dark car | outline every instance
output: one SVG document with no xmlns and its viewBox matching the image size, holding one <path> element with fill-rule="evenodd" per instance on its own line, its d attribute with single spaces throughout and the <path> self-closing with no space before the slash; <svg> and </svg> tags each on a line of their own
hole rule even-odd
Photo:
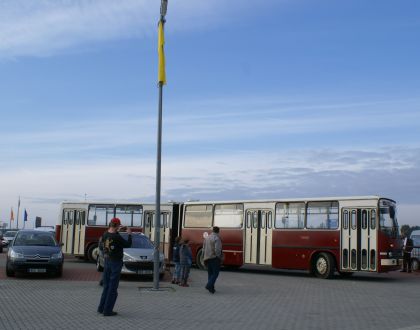
<svg viewBox="0 0 420 330">
<path fill-rule="evenodd" d="M 141 233 L 132 233 L 132 246 L 129 248 L 124 248 L 123 265 L 121 273 L 124 274 L 152 275 L 154 267 L 154 246 L 148 237 Z M 104 258 L 103 249 L 99 248 L 99 253 L 97 259 L 97 271 L 103 271 L 104 265 Z M 165 271 L 164 264 L 164 257 L 163 253 L 160 253 L 160 259 L 159 272 L 161 277 L 163 276 Z M 123 238 L 127 240 L 128 236 L 126 233 L 120 233 Z"/>
<path fill-rule="evenodd" d="M 34 230 L 21 230 L 17 233 L 15 238 L 9 246 L 6 265 L 6 276 L 14 276 L 16 272 L 25 273 L 51 273 L 61 277 L 62 274 L 64 258 L 61 249 L 61 245 L 58 245 L 54 237 L 51 233 Z"/>
</svg>

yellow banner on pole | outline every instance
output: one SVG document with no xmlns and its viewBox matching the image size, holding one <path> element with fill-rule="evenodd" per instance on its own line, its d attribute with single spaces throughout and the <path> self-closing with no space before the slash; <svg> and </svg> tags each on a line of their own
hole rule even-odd
<svg viewBox="0 0 420 330">
<path fill-rule="evenodd" d="M 159 22 L 158 31 L 158 55 L 159 59 L 158 76 L 158 83 L 166 84 L 166 76 L 165 65 L 164 44 L 164 31 L 163 22 L 161 21 Z"/>
</svg>

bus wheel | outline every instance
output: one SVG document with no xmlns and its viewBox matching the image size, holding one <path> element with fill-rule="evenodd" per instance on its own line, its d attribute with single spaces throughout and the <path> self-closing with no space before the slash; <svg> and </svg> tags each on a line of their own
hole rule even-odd
<svg viewBox="0 0 420 330">
<path fill-rule="evenodd" d="M 90 262 L 96 262 L 99 251 L 98 250 L 98 244 L 95 243 L 95 244 L 90 245 L 87 252 L 87 257 Z"/>
<path fill-rule="evenodd" d="M 196 264 L 198 268 L 202 270 L 206 270 L 207 268 L 205 264 L 204 265 L 203 254 L 203 249 L 199 250 L 196 256 Z"/>
<path fill-rule="evenodd" d="M 419 260 L 417 259 L 412 259 L 412 270 L 414 271 L 418 271 L 420 266 L 419 264 Z"/>
<path fill-rule="evenodd" d="M 330 254 L 326 253 L 319 253 L 315 258 L 313 265 L 313 273 L 314 273 L 316 277 L 325 279 L 333 277 L 335 265 L 333 257 Z"/>
</svg>

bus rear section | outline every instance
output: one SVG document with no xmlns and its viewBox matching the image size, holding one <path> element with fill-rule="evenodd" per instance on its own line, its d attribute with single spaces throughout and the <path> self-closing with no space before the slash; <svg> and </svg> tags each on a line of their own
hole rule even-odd
<svg viewBox="0 0 420 330">
<path fill-rule="evenodd" d="M 61 206 L 60 218 L 57 227 L 57 234 L 59 241 L 63 243 L 62 251 L 66 254 L 82 257 L 90 261 L 96 261 L 98 253 L 98 245 L 99 239 L 108 228 L 108 224 L 113 217 L 120 218 L 122 226 L 130 227 L 135 232 L 144 232 L 154 243 L 155 239 L 155 204 L 139 203 L 112 203 L 90 202 L 64 202 Z M 179 232 L 178 223 L 180 209 L 179 204 L 174 203 L 161 204 L 161 225 L 159 230 L 160 240 L 160 251 L 164 252 L 166 261 L 170 260 L 171 248 L 174 239 Z"/>
<path fill-rule="evenodd" d="M 142 222 L 143 206 L 135 203 L 119 204 L 91 202 L 63 202 L 61 205 L 61 210 L 57 228 L 57 236 L 59 236 L 59 241 L 63 244 L 62 249 L 63 253 L 85 258 L 90 261 L 96 261 L 98 253 L 98 243 L 99 239 L 108 228 L 108 224 L 113 217 L 119 217 L 123 226 L 129 226 L 133 231 L 142 232 Z"/>
</svg>

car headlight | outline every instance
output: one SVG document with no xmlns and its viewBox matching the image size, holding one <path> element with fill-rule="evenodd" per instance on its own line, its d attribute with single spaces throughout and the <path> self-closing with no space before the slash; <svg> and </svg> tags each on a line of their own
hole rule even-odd
<svg viewBox="0 0 420 330">
<path fill-rule="evenodd" d="M 51 255 L 51 259 L 59 259 L 63 258 L 63 253 L 60 251 L 59 253 L 53 254 Z"/>
<path fill-rule="evenodd" d="M 24 259 L 24 255 L 20 253 L 16 252 L 12 249 L 10 252 L 10 258 L 13 259 Z"/>
<path fill-rule="evenodd" d="M 136 259 L 125 253 L 124 252 L 123 260 L 124 262 L 131 261 L 136 261 Z"/>
</svg>

